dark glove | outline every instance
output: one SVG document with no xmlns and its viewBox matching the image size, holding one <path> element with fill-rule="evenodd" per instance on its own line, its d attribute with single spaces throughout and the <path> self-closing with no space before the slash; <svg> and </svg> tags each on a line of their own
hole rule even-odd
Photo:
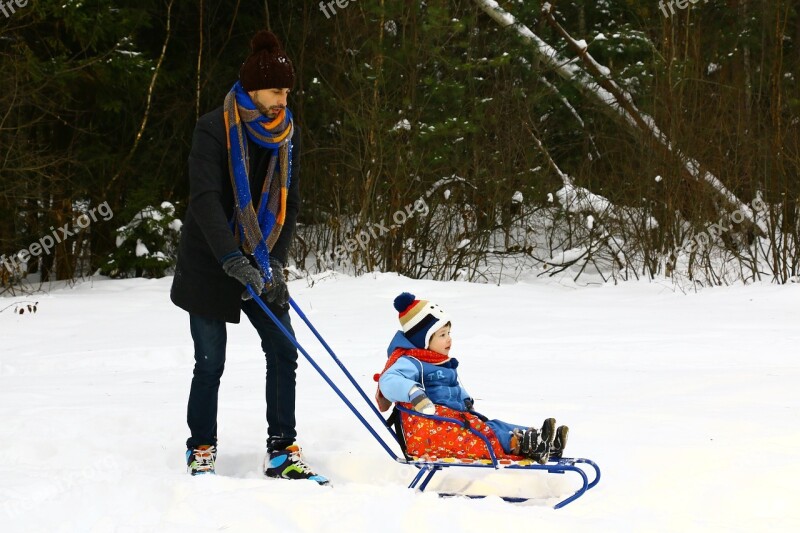
<svg viewBox="0 0 800 533">
<path fill-rule="evenodd" d="M 472 410 L 474 406 L 474 400 L 471 398 L 466 398 L 464 401 L 465 407 L 467 411 L 472 411 Z"/>
<path fill-rule="evenodd" d="M 410 401 L 415 411 L 428 415 L 432 415 L 435 414 L 435 405 L 430 400 L 424 391 L 417 386 L 414 386 L 410 392 Z"/>
<path fill-rule="evenodd" d="M 253 267 L 247 258 L 242 255 L 238 255 L 227 259 L 222 265 L 224 272 L 237 280 L 245 286 L 250 285 L 257 294 L 261 294 L 264 288 L 264 281 L 261 273 L 257 268 Z M 242 295 L 242 300 L 247 300 L 251 299 L 250 291 L 245 290 Z"/>
<path fill-rule="evenodd" d="M 281 262 L 275 259 L 271 259 L 270 264 L 272 275 L 272 281 L 268 286 L 265 295 L 265 300 L 270 304 L 279 307 L 283 307 L 287 305 L 290 297 L 283 270 L 284 266 Z"/>
</svg>

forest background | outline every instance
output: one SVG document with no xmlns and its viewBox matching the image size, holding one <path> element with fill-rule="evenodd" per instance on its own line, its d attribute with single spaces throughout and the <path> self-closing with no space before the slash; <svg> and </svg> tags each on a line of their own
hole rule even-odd
<svg viewBox="0 0 800 533">
<path fill-rule="evenodd" d="M 168 275 L 188 197 L 187 156 L 196 119 L 219 105 L 235 80 L 253 34 L 265 26 L 280 36 L 298 74 L 289 103 L 302 130 L 301 186 L 303 205 L 292 255 L 293 270 L 299 274 L 333 269 L 351 272 L 391 271 L 417 278 L 493 281 L 530 274 L 606 280 L 669 278 L 686 285 L 797 281 L 800 268 L 799 86 L 800 20 L 798 2 L 783 0 L 726 0 L 659 2 L 652 0 L 553 1 L 431 0 L 269 1 L 172 0 L 35 0 L 5 3 L 0 26 L 0 292 L 34 289 L 43 282 L 76 279 L 98 271 L 116 277 Z"/>
</svg>

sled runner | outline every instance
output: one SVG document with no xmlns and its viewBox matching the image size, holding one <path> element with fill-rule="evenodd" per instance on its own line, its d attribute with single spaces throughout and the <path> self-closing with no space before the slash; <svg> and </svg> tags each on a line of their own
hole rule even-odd
<svg viewBox="0 0 800 533">
<path fill-rule="evenodd" d="M 553 508 L 558 509 L 574 501 L 596 485 L 600 479 L 600 469 L 593 461 L 582 458 L 559 458 L 542 465 L 523 458 L 497 457 L 489 438 L 469 425 L 465 420 L 435 415 L 425 415 L 398 404 L 387 421 L 383 416 L 295 302 L 290 298 L 290 305 L 315 336 L 366 403 L 402 449 L 402 457 L 398 456 L 309 354 L 298 342 L 249 285 L 248 290 L 255 301 L 283 333 L 290 340 L 384 449 L 396 462 L 415 467 L 418 471 L 408 487 L 423 492 L 435 474 L 443 469 L 457 467 L 521 470 L 538 470 L 553 474 L 573 473 L 578 476 L 582 486 L 572 494 L 557 503 Z M 419 457 L 408 454 L 403 429 L 403 418 L 418 417 L 440 424 L 445 424 L 457 431 L 467 431 L 473 437 L 483 440 L 489 459 L 478 459 L 424 456 Z M 518 502 L 526 501 L 531 498 L 503 497 L 505 501 Z M 464 496 L 472 498 L 481 498 L 485 496 L 462 494 L 445 494 L 440 496 Z M 590 467 L 593 471 L 591 482 L 587 474 Z"/>
</svg>

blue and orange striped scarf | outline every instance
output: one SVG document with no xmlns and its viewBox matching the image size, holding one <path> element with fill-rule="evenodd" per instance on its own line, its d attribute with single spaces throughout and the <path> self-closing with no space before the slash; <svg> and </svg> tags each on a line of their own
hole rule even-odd
<svg viewBox="0 0 800 533">
<path fill-rule="evenodd" d="M 247 254 L 252 254 L 269 282 L 271 278 L 269 254 L 280 234 L 285 221 L 287 197 L 291 178 L 291 156 L 294 125 L 291 112 L 287 107 L 274 119 L 266 118 L 260 111 L 238 81 L 225 97 L 224 110 L 230 176 L 235 198 L 233 225 L 237 240 Z M 256 212 L 250 188 L 248 146 L 246 135 L 258 145 L 273 151 Z"/>
</svg>

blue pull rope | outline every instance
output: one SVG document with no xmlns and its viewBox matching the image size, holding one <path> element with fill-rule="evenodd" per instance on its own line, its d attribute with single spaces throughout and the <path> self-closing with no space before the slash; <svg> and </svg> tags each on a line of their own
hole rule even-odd
<svg viewBox="0 0 800 533">
<path fill-rule="evenodd" d="M 377 434 L 372 426 L 368 423 L 357 409 L 353 405 L 322 369 L 279 320 L 275 315 L 261 299 L 251 286 L 247 284 L 247 290 L 251 295 L 253 299 L 297 349 L 301 352 L 308 361 L 322 377 L 367 429 L 372 435 L 395 461 L 400 461 L 399 457 L 395 454 L 382 438 Z"/>
</svg>

